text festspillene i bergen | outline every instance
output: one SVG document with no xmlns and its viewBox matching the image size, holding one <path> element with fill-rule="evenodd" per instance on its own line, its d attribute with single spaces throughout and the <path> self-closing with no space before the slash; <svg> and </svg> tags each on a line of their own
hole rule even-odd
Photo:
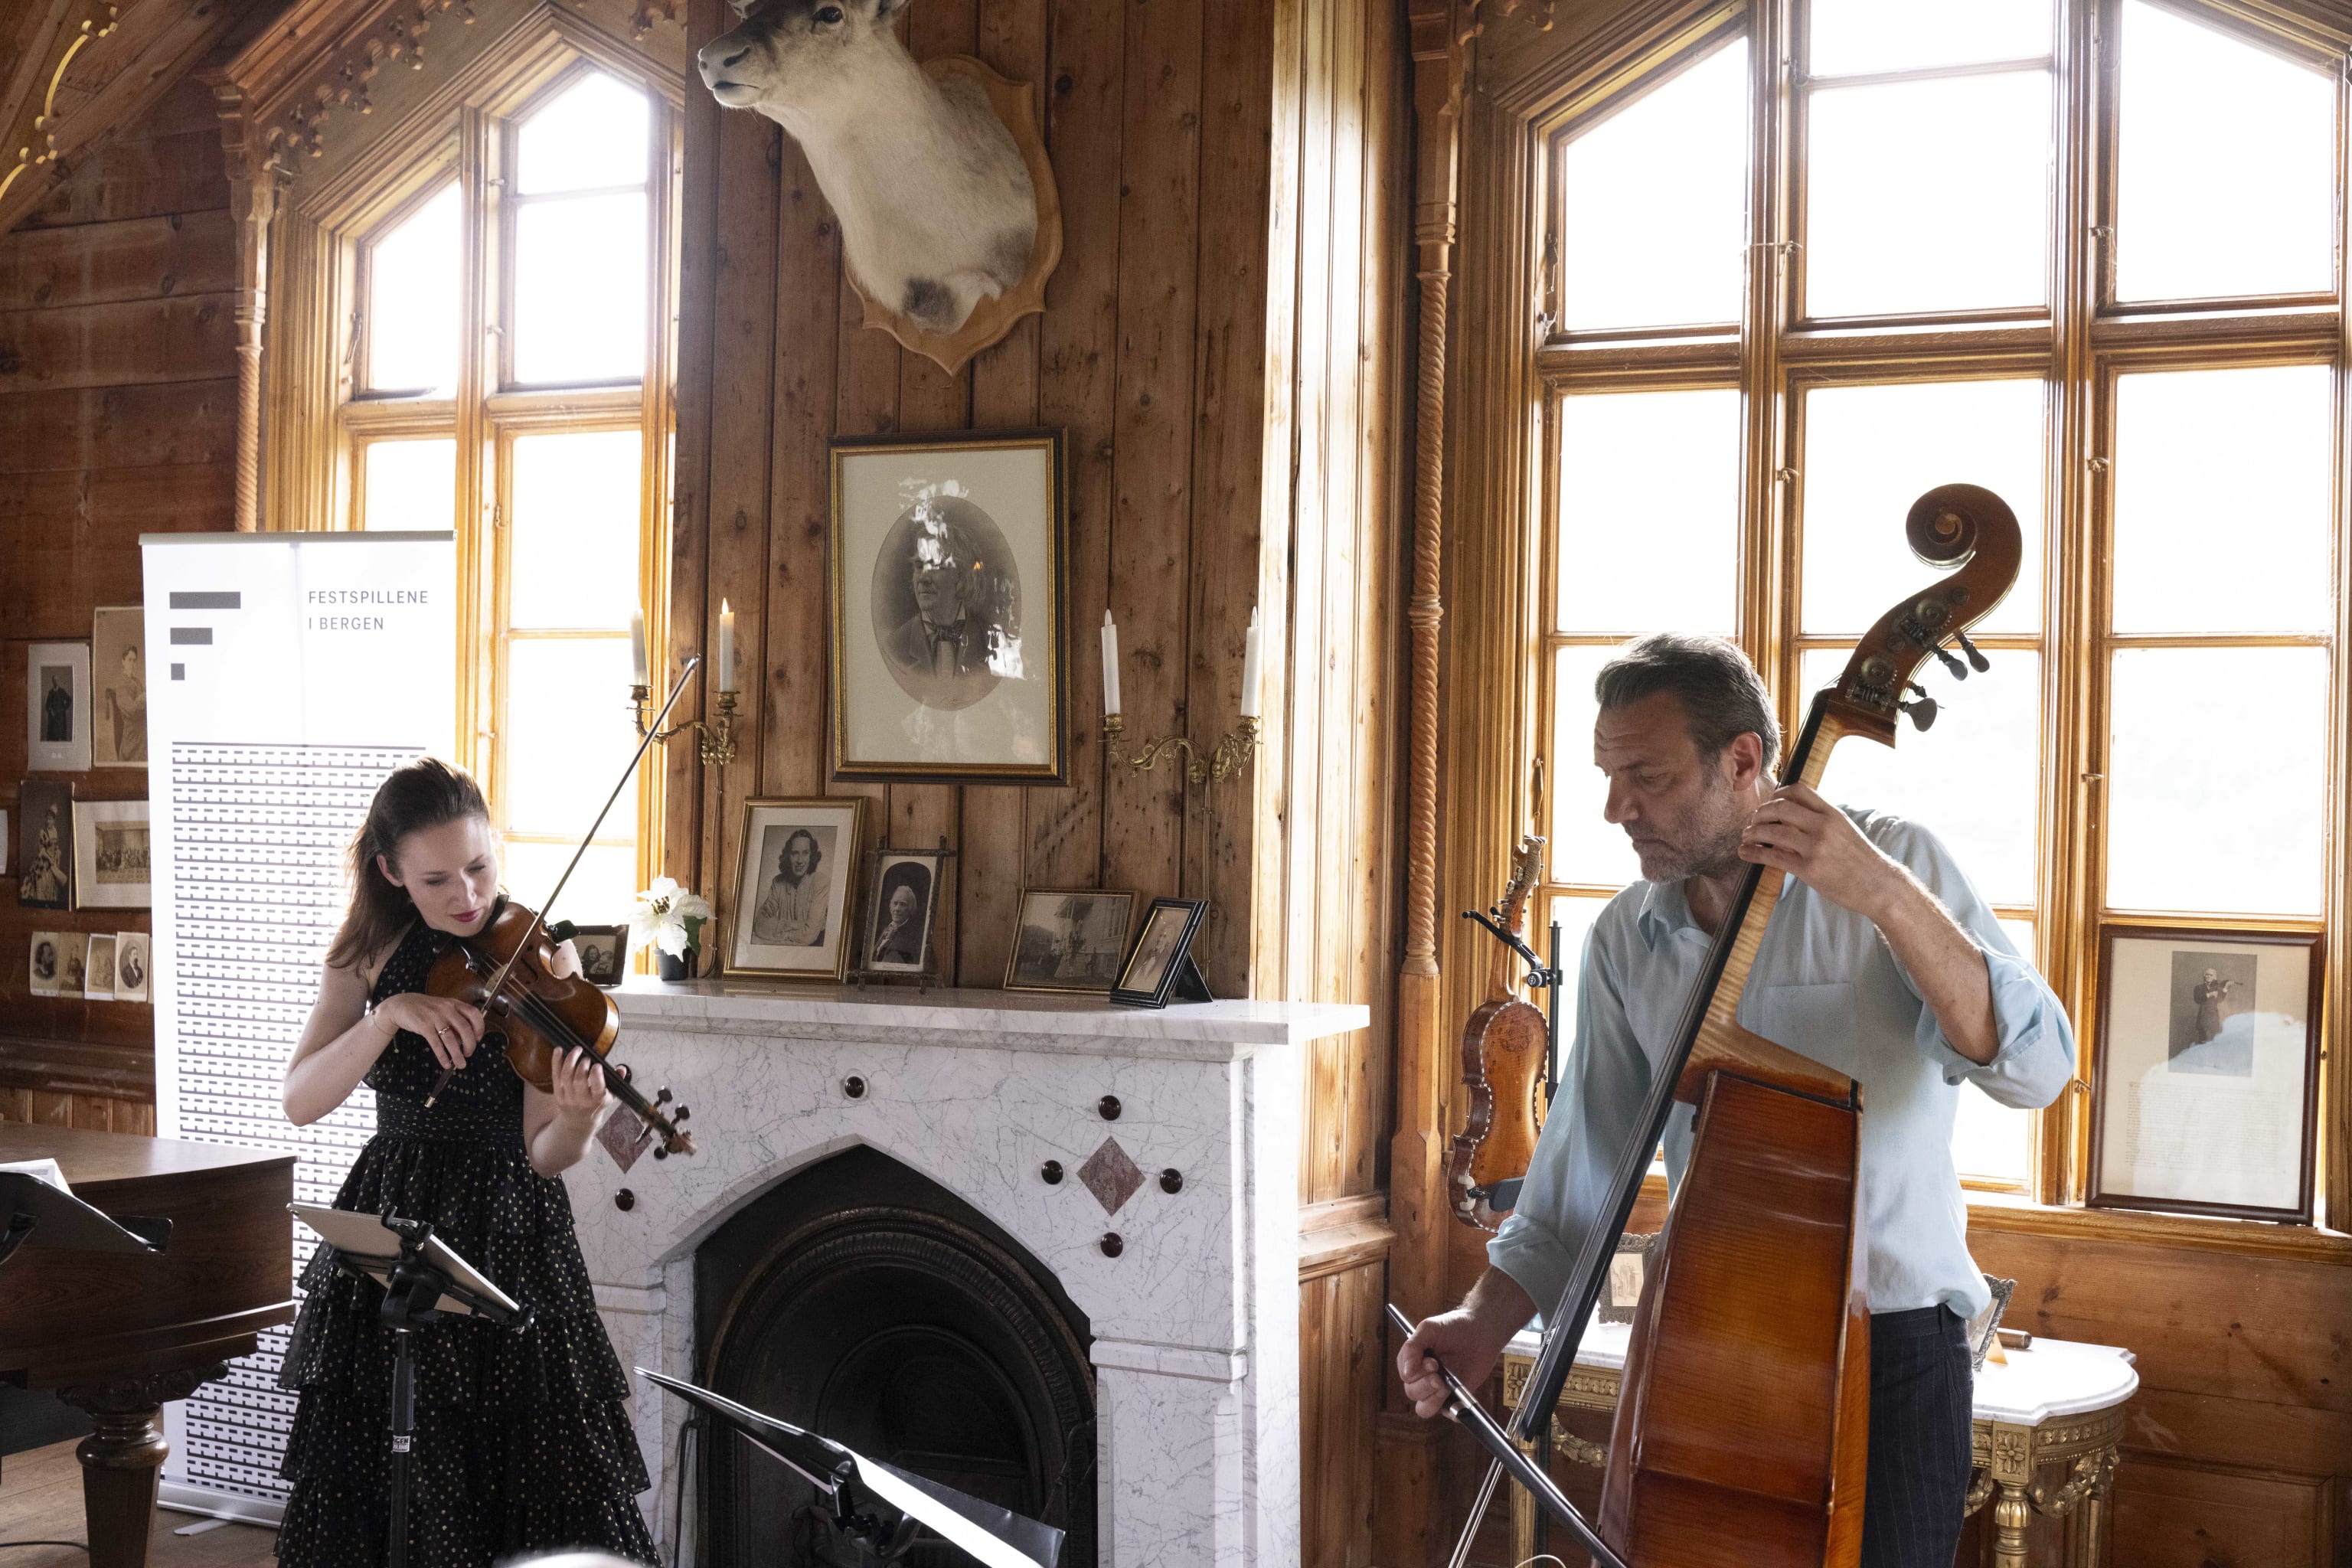
<svg viewBox="0 0 2352 1568">
<path fill-rule="evenodd" d="M 317 589 L 307 591 L 306 600 L 312 605 L 403 605 L 428 604 L 431 591 L 424 589 Z M 385 628 L 384 617 L 371 616 L 315 616 L 308 618 L 309 629 L 326 631 L 379 631 Z"/>
</svg>

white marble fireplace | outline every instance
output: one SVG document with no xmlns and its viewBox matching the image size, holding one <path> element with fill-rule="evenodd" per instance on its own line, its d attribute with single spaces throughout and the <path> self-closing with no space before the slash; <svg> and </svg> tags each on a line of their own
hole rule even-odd
<svg viewBox="0 0 2352 1568">
<path fill-rule="evenodd" d="M 1288 1568 L 1299 1560 L 1297 1207 L 1305 1044 L 1368 1025 L 1363 1006 L 1230 1002 L 1130 1012 L 1095 1000 L 991 992 L 782 988 L 719 981 L 669 986 L 635 981 L 620 993 L 623 1058 L 645 1087 L 667 1084 L 688 1107 L 699 1153 L 620 1169 L 599 1150 L 568 1175 L 581 1240 L 608 1328 L 623 1362 L 695 1377 L 695 1248 L 740 1207 L 799 1172 L 863 1143 L 961 1197 L 1025 1247 L 1088 1319 L 1095 1384 L 1097 1531 L 1101 1568 Z M 656 1489 L 641 1500 L 667 1542 L 680 1408 L 640 1383 L 633 1415 Z"/>
</svg>

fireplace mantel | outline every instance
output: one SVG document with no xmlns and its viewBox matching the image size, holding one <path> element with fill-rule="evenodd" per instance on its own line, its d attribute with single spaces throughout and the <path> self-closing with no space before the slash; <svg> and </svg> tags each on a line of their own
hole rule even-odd
<svg viewBox="0 0 2352 1568">
<path fill-rule="evenodd" d="M 1115 1008 L 1097 999 L 986 991 L 793 986 L 721 980 L 667 985 L 635 980 L 620 991 L 621 1058 L 647 1089 L 667 1083 L 691 1110 L 699 1153 L 621 1171 L 598 1149 L 567 1175 L 584 1253 L 623 1361 L 696 1377 L 692 1289 L 694 1248 L 740 1205 L 799 1171 L 857 1143 L 884 1152 L 974 1205 L 1053 1272 L 1094 1331 L 1101 1563 L 1276 1566 L 1298 1561 L 1297 1173 L 1307 1043 L 1369 1026 L 1365 1006 L 1255 1002 L 1178 1005 L 1159 1012 Z M 640 1388 L 634 1416 L 656 1485 L 647 1512 L 667 1510 L 679 1414 Z"/>
</svg>

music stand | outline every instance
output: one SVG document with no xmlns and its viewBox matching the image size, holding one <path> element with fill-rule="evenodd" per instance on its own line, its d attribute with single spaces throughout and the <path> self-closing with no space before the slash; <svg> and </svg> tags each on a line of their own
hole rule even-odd
<svg viewBox="0 0 2352 1568">
<path fill-rule="evenodd" d="M 783 1464 L 832 1500 L 835 1526 L 866 1543 L 881 1561 L 894 1561 L 912 1541 L 918 1525 L 927 1526 L 990 1568 L 1055 1568 L 1066 1532 L 857 1453 L 832 1440 L 794 1426 L 694 1384 L 639 1367 L 638 1374 L 711 1415 Z M 901 1515 L 894 1526 L 874 1514 L 857 1511 L 854 1484 L 861 1484 Z"/>
<path fill-rule="evenodd" d="M 170 1220 L 127 1216 L 118 1221 L 64 1190 L 25 1171 L 0 1171 L 0 1216 L 7 1216 L 0 1230 L 0 1263 L 5 1263 L 20 1246 L 31 1245 L 38 1249 L 79 1252 L 151 1253 L 163 1251 L 170 1232 Z"/>
<path fill-rule="evenodd" d="M 430 1222 L 404 1219 L 388 1212 L 379 1215 L 298 1202 L 288 1205 L 289 1211 L 328 1243 L 335 1266 L 354 1277 L 374 1280 L 386 1290 L 377 1316 L 394 1335 L 394 1350 L 391 1389 L 389 1563 L 392 1568 L 405 1568 L 407 1551 L 408 1466 L 413 1442 L 415 1401 L 412 1331 L 447 1316 L 473 1316 L 510 1331 L 528 1330 L 533 1310 L 511 1299 L 434 1234 Z"/>
</svg>

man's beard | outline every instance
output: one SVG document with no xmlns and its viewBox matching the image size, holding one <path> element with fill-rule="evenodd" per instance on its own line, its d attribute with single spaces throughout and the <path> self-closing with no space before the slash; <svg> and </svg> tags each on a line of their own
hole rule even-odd
<svg viewBox="0 0 2352 1568">
<path fill-rule="evenodd" d="M 1728 783 L 1714 779 L 1696 806 L 1673 822 L 1669 832 L 1648 845 L 1636 845 L 1643 879 L 1655 882 L 1679 882 L 1695 877 L 1721 876 L 1741 865 L 1738 854 L 1748 815 L 1738 808 Z"/>
</svg>

